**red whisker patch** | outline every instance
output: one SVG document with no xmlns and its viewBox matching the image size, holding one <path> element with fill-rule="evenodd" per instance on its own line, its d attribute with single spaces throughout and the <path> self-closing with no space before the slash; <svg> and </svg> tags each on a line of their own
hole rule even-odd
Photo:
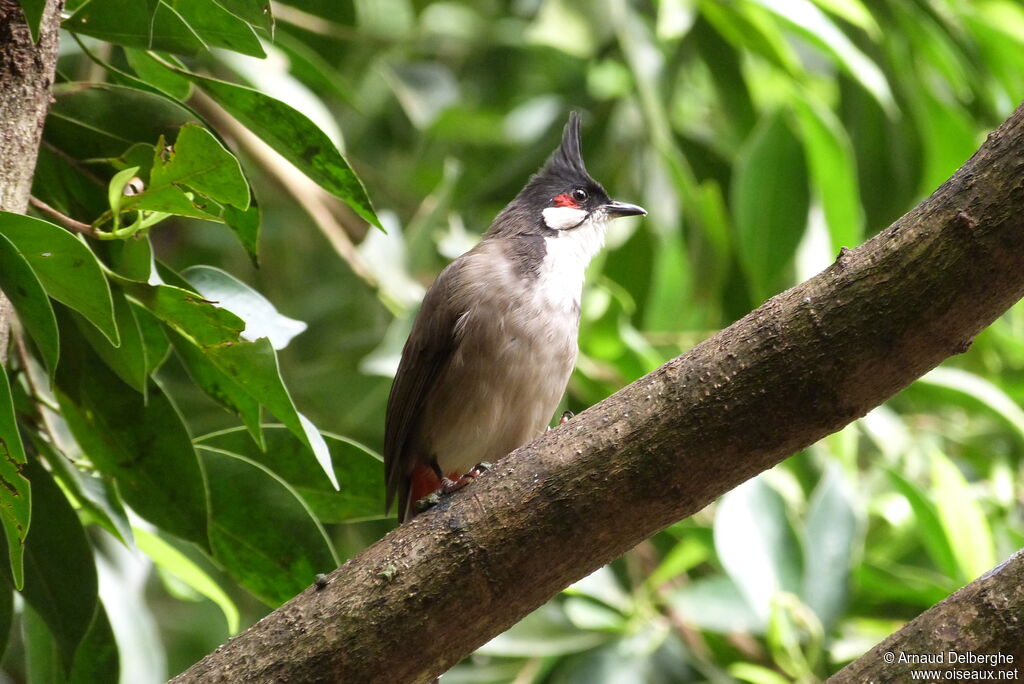
<svg viewBox="0 0 1024 684">
<path fill-rule="evenodd" d="M 554 206 L 559 207 L 579 208 L 578 203 L 567 193 L 562 193 L 553 198 Z"/>
</svg>

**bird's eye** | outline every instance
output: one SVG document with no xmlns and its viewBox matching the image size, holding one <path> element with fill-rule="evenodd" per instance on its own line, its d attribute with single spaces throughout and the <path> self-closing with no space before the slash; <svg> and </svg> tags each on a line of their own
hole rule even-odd
<svg viewBox="0 0 1024 684">
<path fill-rule="evenodd" d="M 579 203 L 584 202 L 588 198 L 588 194 L 584 189 L 580 188 L 576 188 L 572 193 L 573 199 Z"/>
</svg>

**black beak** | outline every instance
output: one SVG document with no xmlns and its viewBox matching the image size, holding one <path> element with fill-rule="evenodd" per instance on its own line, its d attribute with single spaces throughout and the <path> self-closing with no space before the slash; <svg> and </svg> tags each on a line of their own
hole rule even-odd
<svg viewBox="0 0 1024 684">
<path fill-rule="evenodd" d="M 633 204 L 615 201 L 611 201 L 603 206 L 607 215 L 613 218 L 638 215 L 646 215 L 647 211 L 642 207 Z"/>
</svg>

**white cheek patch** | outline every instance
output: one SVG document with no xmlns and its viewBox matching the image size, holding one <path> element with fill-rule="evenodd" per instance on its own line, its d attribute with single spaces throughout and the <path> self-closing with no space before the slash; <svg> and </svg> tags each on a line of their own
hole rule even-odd
<svg viewBox="0 0 1024 684">
<path fill-rule="evenodd" d="M 548 228 L 556 230 L 563 230 L 576 227 L 586 218 L 587 212 L 581 209 L 569 207 L 550 207 L 544 209 L 542 213 L 544 221 Z"/>
</svg>

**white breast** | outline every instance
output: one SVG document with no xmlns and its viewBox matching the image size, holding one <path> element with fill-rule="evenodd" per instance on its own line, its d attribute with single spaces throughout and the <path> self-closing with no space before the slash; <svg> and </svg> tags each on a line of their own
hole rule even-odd
<svg viewBox="0 0 1024 684">
<path fill-rule="evenodd" d="M 560 231 L 545 239 L 546 252 L 538 273 L 538 279 L 536 292 L 548 305 L 561 312 L 570 311 L 579 308 L 585 271 L 592 258 L 603 246 L 605 233 L 605 221 L 588 220 L 572 229 Z"/>
</svg>

